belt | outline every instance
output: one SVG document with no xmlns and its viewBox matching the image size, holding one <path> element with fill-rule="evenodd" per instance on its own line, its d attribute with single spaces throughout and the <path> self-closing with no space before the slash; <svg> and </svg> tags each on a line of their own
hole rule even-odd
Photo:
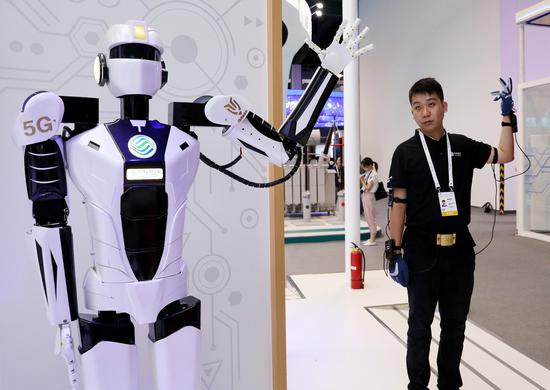
<svg viewBox="0 0 550 390">
<path fill-rule="evenodd" d="M 447 246 L 451 246 L 455 244 L 456 244 L 456 233 L 452 233 L 450 234 L 436 234 L 436 245 L 444 247 Z"/>
</svg>

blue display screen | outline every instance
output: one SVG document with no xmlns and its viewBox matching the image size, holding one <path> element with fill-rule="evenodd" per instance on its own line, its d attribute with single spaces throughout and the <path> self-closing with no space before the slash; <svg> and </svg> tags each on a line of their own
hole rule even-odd
<svg viewBox="0 0 550 390">
<path fill-rule="evenodd" d="M 343 128 L 344 124 L 343 97 L 343 92 L 333 91 L 322 110 L 320 115 L 314 127 L 317 128 L 330 128 L 335 121 L 338 128 Z M 286 110 L 286 117 L 295 108 L 304 91 L 302 90 L 289 89 L 287 93 Z"/>
</svg>

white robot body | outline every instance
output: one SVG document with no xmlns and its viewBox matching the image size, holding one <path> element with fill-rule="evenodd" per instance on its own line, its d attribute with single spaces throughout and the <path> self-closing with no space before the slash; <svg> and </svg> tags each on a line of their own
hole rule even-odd
<svg viewBox="0 0 550 390">
<path fill-rule="evenodd" d="M 200 372 L 200 330 L 193 327 L 185 327 L 163 339 L 153 344 L 153 349 L 155 364 L 155 374 L 156 388 L 166 390 L 176 390 L 187 389 L 198 390 L 200 385 L 200 376 L 191 374 Z M 183 350 L 188 351 L 188 354 L 182 356 L 181 351 Z"/>
<path fill-rule="evenodd" d="M 88 309 L 100 311 L 109 310 L 128 313 L 140 324 L 154 322 L 159 311 L 169 303 L 187 295 L 187 270 L 182 258 L 182 240 L 187 193 L 195 177 L 199 160 L 199 144 L 196 139 L 176 128 L 161 124 L 155 121 L 120 120 L 112 124 L 100 125 L 70 139 L 66 144 L 66 153 L 70 177 L 83 196 L 86 204 L 92 240 L 94 264 L 85 277 L 85 301 Z M 150 280 L 140 280 L 135 274 L 125 249 L 124 230 L 121 215 L 121 201 L 125 188 L 154 184 L 163 181 L 167 199 L 165 230 L 162 252 L 156 271 Z M 147 158 L 133 157 L 127 139 L 142 135 L 158 149 L 148 152 L 151 156 Z M 126 130 L 125 139 L 118 143 L 108 130 L 117 125 L 120 133 Z M 147 128 L 154 130 L 155 125 L 164 129 L 162 136 L 150 137 L 140 130 Z M 149 160 L 160 152 L 162 142 L 165 146 L 164 155 L 154 161 Z M 124 148 L 126 156 L 132 156 L 134 165 L 125 164 Z M 184 149 L 180 145 L 187 145 Z"/>
<path fill-rule="evenodd" d="M 216 96 L 205 102 L 183 103 L 172 113 L 173 127 L 149 119 L 149 99 L 167 82 L 168 74 L 161 56 L 163 49 L 158 34 L 143 21 L 129 21 L 110 28 L 107 33 L 109 55 L 99 54 L 94 64 L 94 76 L 100 86 L 107 85 L 113 95 L 121 99 L 121 119 L 111 123 L 98 125 L 98 99 L 75 97 L 60 97 L 50 92 L 36 92 L 25 101 L 13 129 L 13 139 L 17 145 L 24 146 L 25 172 L 28 198 L 32 201 L 34 224 L 31 235 L 44 289 L 49 320 L 58 327 L 58 351 L 66 361 L 72 388 L 78 390 L 79 386 L 70 322 L 78 319 L 85 390 L 137 389 L 138 366 L 133 320 L 139 324 L 149 324 L 149 338 L 153 344 L 156 372 L 156 383 L 159 390 L 198 390 L 200 385 L 200 300 L 188 295 L 187 268 L 182 257 L 184 218 L 188 192 L 197 173 L 199 160 L 248 185 L 264 187 L 281 183 L 281 179 L 268 183 L 253 183 L 228 171 L 239 159 L 222 166 L 200 154 L 198 141 L 190 126 L 216 126 L 224 128 L 222 134 L 229 140 L 277 164 L 283 164 L 299 152 L 309 139 L 314 123 L 346 63 L 364 53 L 368 49 L 352 50 L 366 30 L 352 41 L 358 22 L 344 30 L 345 22 L 326 51 L 313 46 L 323 62 L 295 109 L 278 131 L 260 117 L 249 111 L 249 105 L 241 96 Z M 78 314 L 71 227 L 68 223 L 67 186 L 65 168 L 84 198 L 92 237 L 93 266 L 87 272 L 84 283 L 85 306 L 97 314 Z M 75 125 L 62 131 L 61 122 Z"/>
</svg>

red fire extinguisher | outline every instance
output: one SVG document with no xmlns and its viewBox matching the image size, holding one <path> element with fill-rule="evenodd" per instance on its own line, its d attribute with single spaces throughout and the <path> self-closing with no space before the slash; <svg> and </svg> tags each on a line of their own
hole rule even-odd
<svg viewBox="0 0 550 390">
<path fill-rule="evenodd" d="M 365 257 L 363 252 L 356 244 L 352 243 L 353 247 L 351 251 L 351 289 L 364 289 Z"/>
</svg>

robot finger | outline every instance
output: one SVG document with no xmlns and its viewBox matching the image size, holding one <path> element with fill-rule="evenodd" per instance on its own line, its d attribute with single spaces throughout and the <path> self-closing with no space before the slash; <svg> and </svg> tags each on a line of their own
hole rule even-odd
<svg viewBox="0 0 550 390">
<path fill-rule="evenodd" d="M 364 38 L 369 30 L 369 27 L 367 26 L 353 39 L 350 42 L 347 47 L 349 49 L 356 47 L 357 47 Z"/>
<path fill-rule="evenodd" d="M 356 39 L 356 43 L 359 43 L 365 37 L 369 30 L 369 28 L 367 25 L 360 33 L 357 37 Z"/>
<path fill-rule="evenodd" d="M 353 58 L 357 58 L 366 53 L 374 49 L 374 44 L 370 44 L 356 51 L 352 54 Z"/>
<path fill-rule="evenodd" d="M 331 43 L 338 43 L 342 36 L 345 28 L 348 23 L 346 19 L 344 19 L 340 25 L 333 39 L 333 42 Z"/>
<path fill-rule="evenodd" d="M 358 18 L 350 25 L 348 25 L 344 33 L 344 41 L 348 42 L 348 41 L 354 37 L 359 25 L 360 21 L 360 19 Z"/>
<path fill-rule="evenodd" d="M 319 57 L 324 57 L 323 53 L 324 54 L 322 49 L 308 38 L 307 39 L 306 37 L 305 42 L 313 51 L 319 55 Z"/>
<path fill-rule="evenodd" d="M 357 17 L 351 26 L 351 30 L 353 31 L 357 31 L 358 29 L 358 27 L 360 23 L 360 19 L 358 18 Z"/>
</svg>

